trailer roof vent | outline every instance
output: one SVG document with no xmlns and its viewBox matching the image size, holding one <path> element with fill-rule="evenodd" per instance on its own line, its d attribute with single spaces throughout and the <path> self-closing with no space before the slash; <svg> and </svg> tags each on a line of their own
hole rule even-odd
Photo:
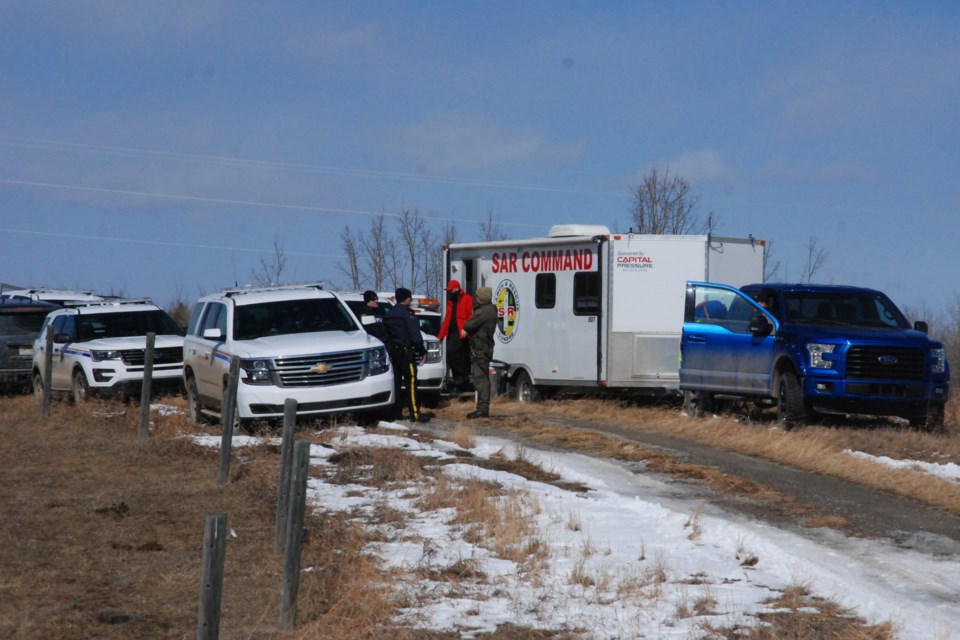
<svg viewBox="0 0 960 640">
<path fill-rule="evenodd" d="M 562 237 L 583 236 L 591 237 L 596 236 L 608 235 L 612 232 L 605 226 L 601 225 L 569 224 L 559 224 L 551 227 L 549 233 L 549 237 L 554 238 Z"/>
</svg>

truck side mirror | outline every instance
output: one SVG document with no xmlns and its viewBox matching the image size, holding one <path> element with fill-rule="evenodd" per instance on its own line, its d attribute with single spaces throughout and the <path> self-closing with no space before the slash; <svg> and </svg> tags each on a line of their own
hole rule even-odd
<svg viewBox="0 0 960 640">
<path fill-rule="evenodd" d="M 924 321 L 914 321 L 914 329 L 923 333 L 926 334 L 928 333 L 928 324 Z"/>
<path fill-rule="evenodd" d="M 772 333 L 773 327 L 767 318 L 762 313 L 757 313 L 750 319 L 749 329 L 752 335 L 761 337 L 770 335 Z"/>
</svg>

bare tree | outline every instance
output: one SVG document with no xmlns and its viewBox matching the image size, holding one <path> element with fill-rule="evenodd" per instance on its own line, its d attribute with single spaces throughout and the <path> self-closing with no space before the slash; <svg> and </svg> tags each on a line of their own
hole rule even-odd
<svg viewBox="0 0 960 640">
<path fill-rule="evenodd" d="M 763 281 L 768 282 L 773 280 L 778 276 L 781 264 L 778 258 L 775 262 L 773 256 L 773 240 L 766 240 L 763 246 Z"/>
<path fill-rule="evenodd" d="M 703 222 L 695 210 L 699 199 L 691 193 L 689 183 L 680 176 L 670 174 L 669 170 L 660 173 L 657 168 L 652 168 L 642 179 L 641 184 L 632 188 L 633 202 L 631 213 L 631 220 L 637 232 L 644 234 L 666 234 L 713 233 L 719 224 L 712 211 Z"/>
<path fill-rule="evenodd" d="M 259 267 L 251 271 L 251 276 L 256 283 L 262 286 L 275 284 L 279 284 L 286 265 L 286 259 L 283 245 L 279 240 L 275 238 L 273 244 L 273 253 L 272 260 L 268 261 L 265 257 L 261 256 L 259 262 Z"/>
<path fill-rule="evenodd" d="M 488 209 L 487 216 L 485 220 L 480 221 L 479 225 L 480 229 L 480 236 L 479 240 L 482 242 L 504 240 L 508 239 L 508 235 L 502 230 L 499 220 L 494 218 L 492 209 Z"/>
<path fill-rule="evenodd" d="M 349 288 L 352 290 L 360 290 L 362 280 L 360 264 L 360 247 L 358 242 L 349 226 L 345 226 L 342 231 L 340 236 L 346 260 L 338 264 L 338 270 L 346 276 L 349 281 Z"/>
<path fill-rule="evenodd" d="M 405 286 L 416 292 L 424 285 L 424 260 L 429 242 L 430 235 L 425 222 L 417 208 L 411 209 L 405 209 L 401 210 L 398 220 L 399 241 L 404 253 L 402 260 L 398 258 L 396 278 L 398 282 L 406 282 Z"/>
<path fill-rule="evenodd" d="M 191 309 L 183 291 L 183 286 L 182 282 L 178 282 L 176 289 L 176 294 L 174 299 L 168 304 L 167 311 L 171 317 L 182 329 L 186 329 L 190 319 Z"/>
<path fill-rule="evenodd" d="M 803 273 L 804 281 L 808 283 L 812 281 L 813 277 L 826 261 L 829 255 L 828 251 L 818 245 L 818 240 L 812 236 L 808 239 L 807 258 Z"/>
<path fill-rule="evenodd" d="M 372 288 L 378 291 L 383 290 L 388 277 L 390 277 L 396 263 L 396 244 L 390 235 L 385 214 L 381 213 L 372 218 L 367 234 L 360 236 L 359 241 L 361 257 L 367 268 L 367 279 Z M 392 284 L 396 285 L 395 280 Z"/>
</svg>

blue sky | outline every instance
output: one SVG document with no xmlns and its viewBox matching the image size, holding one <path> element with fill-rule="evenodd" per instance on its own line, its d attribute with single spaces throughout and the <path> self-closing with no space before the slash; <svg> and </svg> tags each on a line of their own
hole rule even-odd
<svg viewBox="0 0 960 640">
<path fill-rule="evenodd" d="M 902 306 L 938 313 L 959 296 L 960 186 L 960 5 L 955 3 L 599 2 L 257 2 L 93 0 L 82 2 L 0 2 L 0 281 L 151 296 L 160 303 L 250 281 L 252 272 L 278 241 L 287 254 L 286 279 L 345 282 L 337 266 L 342 228 L 364 229 L 373 215 L 416 207 L 437 226 L 456 220 L 462 240 L 474 240 L 489 212 L 512 238 L 542 236 L 555 223 L 605 224 L 624 231 L 629 225 L 630 189 L 652 166 L 684 176 L 700 199 L 698 211 L 720 218 L 719 234 L 772 239 L 781 279 L 799 279 L 811 236 L 830 254 L 816 280 L 883 288 Z"/>
</svg>

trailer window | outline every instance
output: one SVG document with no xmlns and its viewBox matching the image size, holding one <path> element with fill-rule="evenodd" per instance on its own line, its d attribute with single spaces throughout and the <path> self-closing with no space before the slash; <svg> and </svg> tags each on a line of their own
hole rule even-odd
<svg viewBox="0 0 960 640">
<path fill-rule="evenodd" d="M 599 272 L 579 272 L 574 274 L 573 310 L 575 315 L 598 315 L 600 307 L 600 276 Z"/>
<path fill-rule="evenodd" d="M 541 273 L 536 275 L 535 284 L 535 304 L 536 308 L 554 308 L 556 301 L 556 275 L 552 273 Z"/>
</svg>

